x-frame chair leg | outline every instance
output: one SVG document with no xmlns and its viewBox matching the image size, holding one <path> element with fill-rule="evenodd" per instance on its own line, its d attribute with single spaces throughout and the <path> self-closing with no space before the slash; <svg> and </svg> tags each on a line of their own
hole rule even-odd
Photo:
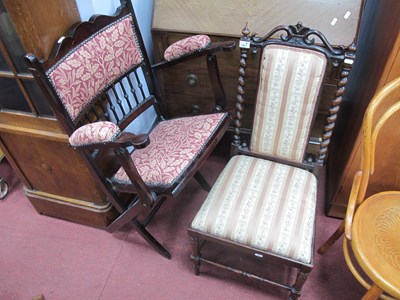
<svg viewBox="0 0 400 300">
<path fill-rule="evenodd" d="M 211 190 L 211 187 L 205 179 L 198 170 L 194 175 L 194 177 L 198 183 L 199 183 L 202 188 L 208 192 Z"/>
<path fill-rule="evenodd" d="M 159 243 L 145 228 L 136 218 L 132 220 L 132 222 L 135 227 L 137 231 L 153 248 L 163 256 L 169 259 L 171 258 L 171 254 L 166 250 L 166 248 Z"/>
<path fill-rule="evenodd" d="M 108 226 L 106 230 L 111 233 L 114 232 L 124 225 L 128 223 L 134 218 L 142 213 L 146 208 L 142 205 L 138 199 L 137 200 L 137 201 L 120 214 L 121 215 L 110 224 Z"/>
<path fill-rule="evenodd" d="M 147 215 L 145 219 L 142 223 L 143 227 L 146 227 L 151 220 L 167 198 L 165 196 L 161 198 L 153 208 L 149 214 Z"/>
<path fill-rule="evenodd" d="M 163 256 L 169 259 L 172 258 L 170 254 L 145 228 L 166 199 L 168 197 L 162 197 L 157 203 L 151 210 L 142 223 L 137 220 L 137 216 L 141 214 L 145 209 L 143 205 L 138 201 L 131 206 L 107 227 L 107 232 L 114 232 L 123 225 L 127 223 L 132 223 L 139 234 L 158 252 Z"/>
</svg>

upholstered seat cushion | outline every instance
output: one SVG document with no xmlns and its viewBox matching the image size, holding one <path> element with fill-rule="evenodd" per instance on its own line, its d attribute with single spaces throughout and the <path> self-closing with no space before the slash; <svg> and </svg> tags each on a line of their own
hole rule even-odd
<svg viewBox="0 0 400 300">
<path fill-rule="evenodd" d="M 145 148 L 135 150 L 131 156 L 134 163 L 140 175 L 146 184 L 150 186 L 162 186 L 167 187 L 172 185 L 179 179 L 181 174 L 190 166 L 190 164 L 198 155 L 217 130 L 222 122 L 229 117 L 227 113 L 211 114 L 173 119 L 161 122 L 154 128 L 150 134 L 150 144 Z M 115 182 L 131 184 L 131 183 L 123 168 L 120 168 L 113 178 Z"/>
<path fill-rule="evenodd" d="M 74 147 L 84 146 L 86 145 L 97 144 L 115 141 L 119 136 L 121 132 L 120 131 L 119 127 L 115 124 L 111 122 L 107 121 L 100 122 L 90 123 L 80 127 L 70 136 L 69 141 L 70 145 Z"/>
<path fill-rule="evenodd" d="M 217 237 L 252 247 L 305 263 L 310 263 L 312 255 L 317 183 L 315 176 L 309 172 L 298 168 L 248 156 L 239 155 L 232 158 L 222 172 L 191 224 L 190 228 L 206 235 Z"/>
<path fill-rule="evenodd" d="M 165 50 L 164 55 L 165 60 L 170 61 L 201 50 L 205 49 L 211 42 L 210 38 L 206 35 L 194 35 L 176 42 L 171 45 Z"/>
</svg>

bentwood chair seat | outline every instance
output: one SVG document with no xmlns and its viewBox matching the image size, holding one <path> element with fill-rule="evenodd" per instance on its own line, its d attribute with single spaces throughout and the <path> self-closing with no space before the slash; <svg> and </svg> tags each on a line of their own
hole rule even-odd
<svg viewBox="0 0 400 300">
<path fill-rule="evenodd" d="M 371 299 L 377 299 L 372 294 L 373 290 L 378 290 L 378 297 L 384 291 L 400 300 L 400 262 L 399 258 L 400 248 L 400 191 L 388 191 L 375 194 L 367 198 L 357 210 L 354 216 L 351 233 L 351 249 L 357 261 L 365 273 L 376 286 L 376 288 L 371 289 Z M 346 260 L 351 267 L 351 259 L 347 248 L 349 243 L 346 238 L 344 248 Z"/>
</svg>

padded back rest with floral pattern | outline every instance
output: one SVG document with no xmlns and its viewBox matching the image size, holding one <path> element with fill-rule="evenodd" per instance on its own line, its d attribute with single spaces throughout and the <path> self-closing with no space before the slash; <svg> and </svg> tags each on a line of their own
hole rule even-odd
<svg viewBox="0 0 400 300">
<path fill-rule="evenodd" d="M 263 50 L 253 126 L 250 147 L 251 152 L 269 155 L 301 163 L 303 159 L 308 142 L 309 134 L 317 105 L 319 92 L 321 87 L 327 61 L 325 55 L 316 51 L 279 45 L 267 45 Z"/>
<path fill-rule="evenodd" d="M 102 91 L 110 86 L 113 82 L 124 74 L 142 62 L 142 55 L 139 47 L 135 39 L 135 35 L 132 28 L 132 20 L 129 15 L 120 19 L 93 35 L 62 58 L 59 62 L 46 72 L 46 74 L 71 118 L 74 122 L 78 119 L 80 115 Z"/>
<path fill-rule="evenodd" d="M 88 22 L 82 22 L 72 28 L 68 36 L 62 38 L 56 45 L 50 58 L 43 62 L 38 62 L 35 57 L 27 56 L 28 65 L 44 90 L 48 97 L 58 120 L 63 124 L 69 134 L 81 125 L 98 121 L 111 121 L 117 124 L 122 130 L 138 116 L 149 107 L 157 103 L 152 93 L 153 81 L 149 63 L 134 14 L 126 7 L 120 7 L 114 16 L 96 16 Z"/>
</svg>

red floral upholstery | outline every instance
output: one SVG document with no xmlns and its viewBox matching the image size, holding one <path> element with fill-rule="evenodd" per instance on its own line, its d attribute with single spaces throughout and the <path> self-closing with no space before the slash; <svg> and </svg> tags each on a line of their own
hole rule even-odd
<svg viewBox="0 0 400 300">
<path fill-rule="evenodd" d="M 217 114 L 202 115 L 190 117 L 174 119 L 160 122 L 150 134 L 150 143 L 145 149 L 138 149 L 133 152 L 131 156 L 138 171 L 146 184 L 150 185 L 158 185 L 169 186 L 173 184 L 175 180 L 179 178 L 180 174 L 184 171 L 209 140 L 221 121 L 228 117 L 228 113 L 219 113 Z M 125 171 L 121 168 L 112 179 L 118 182 L 125 183 L 131 183 Z"/>
<path fill-rule="evenodd" d="M 102 143 L 113 141 L 115 141 L 121 133 L 119 127 L 113 123 L 108 121 L 98 122 L 88 124 L 80 127 L 70 136 L 69 141 L 70 145 L 76 147 L 86 145 Z"/>
<path fill-rule="evenodd" d="M 90 103 L 95 96 L 123 73 L 129 70 L 142 61 L 142 55 L 135 37 L 131 22 L 132 22 L 131 16 L 127 16 L 107 28 L 103 31 L 89 39 L 81 46 L 68 54 L 56 65 L 47 72 L 47 76 L 54 87 L 67 110 L 72 120 L 75 120 L 83 109 Z"/>
<path fill-rule="evenodd" d="M 171 45 L 165 50 L 164 55 L 165 60 L 170 61 L 195 52 L 206 48 L 211 42 L 210 38 L 206 35 L 196 35 L 178 41 Z"/>
</svg>

